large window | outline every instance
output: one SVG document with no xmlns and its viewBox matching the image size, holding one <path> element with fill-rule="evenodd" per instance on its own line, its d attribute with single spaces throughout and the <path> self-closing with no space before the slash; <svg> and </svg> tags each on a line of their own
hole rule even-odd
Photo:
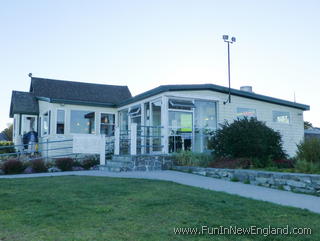
<svg viewBox="0 0 320 241">
<path fill-rule="evenodd" d="M 114 136 L 115 122 L 115 115 L 113 114 L 109 114 L 101 113 L 100 130 L 100 134 L 103 134 L 107 136 Z"/>
<path fill-rule="evenodd" d="M 95 112 L 88 111 L 72 110 L 71 109 L 70 128 L 70 132 L 72 133 L 85 134 L 94 134 L 95 132 Z"/>
<path fill-rule="evenodd" d="M 278 123 L 282 123 L 289 124 L 290 122 L 290 114 L 289 112 L 277 111 L 273 111 L 273 121 Z"/>
<path fill-rule="evenodd" d="M 57 113 L 57 120 L 56 133 L 59 134 L 64 134 L 65 124 L 65 111 L 63 110 L 58 110 Z"/>
<path fill-rule="evenodd" d="M 207 150 L 208 140 L 211 136 L 213 131 L 217 128 L 216 102 L 210 101 L 200 100 L 196 100 L 195 103 L 195 130 L 194 145 L 193 150 L 196 152 L 202 152 Z"/>
<path fill-rule="evenodd" d="M 252 118 L 256 118 L 256 110 L 251 108 L 237 108 L 237 118 L 240 119 L 244 119 L 245 117 L 249 119 Z"/>
</svg>

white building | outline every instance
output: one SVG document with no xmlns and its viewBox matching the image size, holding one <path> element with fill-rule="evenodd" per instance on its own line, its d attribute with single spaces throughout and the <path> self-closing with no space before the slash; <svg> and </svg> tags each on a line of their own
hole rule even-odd
<svg viewBox="0 0 320 241">
<path fill-rule="evenodd" d="M 132 97 L 127 86 L 106 85 L 36 78 L 32 77 L 29 92 L 23 92 L 13 91 L 10 110 L 10 117 L 14 118 L 14 138 L 15 144 L 22 134 L 33 129 L 38 131 L 40 142 L 69 139 L 75 134 L 100 135 L 105 135 L 108 141 L 115 141 L 115 154 L 130 154 L 169 153 L 181 150 L 191 150 L 197 152 L 206 151 L 207 134 L 219 127 L 219 123 L 230 122 L 244 116 L 255 117 L 281 133 L 285 151 L 291 156 L 295 154 L 296 146 L 304 137 L 303 111 L 309 110 L 309 106 L 297 103 L 261 95 L 254 93 L 248 88 L 241 90 L 231 89 L 231 103 L 227 102 L 229 89 L 221 86 L 210 84 L 182 85 L 164 85 Z M 131 137 L 138 136 L 133 151 Z"/>
</svg>

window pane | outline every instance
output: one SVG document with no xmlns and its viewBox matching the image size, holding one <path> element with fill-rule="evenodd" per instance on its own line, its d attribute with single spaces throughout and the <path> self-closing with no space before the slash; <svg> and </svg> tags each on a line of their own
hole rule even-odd
<svg viewBox="0 0 320 241">
<path fill-rule="evenodd" d="M 120 129 L 121 131 L 125 131 L 128 130 L 128 110 L 126 109 L 127 110 L 123 110 L 119 112 L 119 123 Z"/>
<path fill-rule="evenodd" d="M 192 113 L 188 112 L 169 111 L 169 152 L 176 152 L 182 150 L 191 150 L 192 144 L 192 127 L 193 129 L 192 120 Z"/>
<path fill-rule="evenodd" d="M 199 100 L 195 101 L 195 103 L 196 108 L 195 109 L 195 123 L 196 127 L 201 128 L 217 129 L 216 128 L 217 124 L 216 111 L 216 103 L 214 102 L 208 101 L 204 101 Z"/>
<path fill-rule="evenodd" d="M 106 114 L 102 113 L 101 116 L 100 133 L 101 134 L 103 134 L 107 136 L 114 136 L 115 117 L 115 115 L 113 114 Z"/>
<path fill-rule="evenodd" d="M 57 134 L 64 134 L 65 118 L 65 111 L 63 110 L 58 110 L 57 113 L 57 131 L 56 129 Z"/>
<path fill-rule="evenodd" d="M 250 118 L 256 118 L 256 111 L 255 109 L 247 108 L 237 108 L 237 118 L 242 119 L 245 117 Z"/>
<path fill-rule="evenodd" d="M 87 111 L 71 110 L 70 129 L 71 133 L 88 134 L 94 134 L 95 132 L 95 113 L 93 112 Z"/>
<path fill-rule="evenodd" d="M 273 121 L 275 122 L 289 124 L 290 122 L 290 113 L 288 112 L 277 111 L 273 111 Z"/>
<path fill-rule="evenodd" d="M 160 101 L 156 101 L 151 104 L 152 112 L 152 126 L 155 127 L 160 127 L 161 125 L 161 110 L 162 102 Z M 161 146 L 161 128 L 150 128 L 151 134 L 152 137 L 153 135 L 152 142 L 152 150 L 155 151 L 161 151 L 162 147 Z"/>
<path fill-rule="evenodd" d="M 46 112 L 43 117 L 43 135 L 47 135 L 48 133 L 49 127 L 49 123 L 48 112 Z"/>
<path fill-rule="evenodd" d="M 198 152 L 202 152 L 207 150 L 208 139 L 212 134 L 212 133 L 217 127 L 216 102 L 211 101 L 199 100 L 195 100 L 195 130 L 194 135 L 195 133 L 194 141 L 195 141 L 193 149 L 193 151 Z"/>
</svg>

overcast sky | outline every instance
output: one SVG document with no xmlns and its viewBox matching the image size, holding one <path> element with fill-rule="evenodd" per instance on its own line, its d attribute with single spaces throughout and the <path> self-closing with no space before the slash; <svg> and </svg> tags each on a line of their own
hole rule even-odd
<svg viewBox="0 0 320 241">
<path fill-rule="evenodd" d="M 0 80 L 1 84 L 0 121 L 0 130 L 12 121 L 9 117 L 11 90 L 28 91 L 30 83 L 27 73 L 32 72 L 33 76 L 78 81 L 122 85 L 128 85 L 133 95 L 164 84 L 182 84 L 211 83 L 227 86 L 227 58 L 226 45 L 221 38 L 224 33 L 237 37 L 237 41 L 231 48 L 232 88 L 238 88 L 243 85 L 253 85 L 253 92 L 293 101 L 295 92 L 297 102 L 311 105 L 311 111 L 305 112 L 305 119 L 320 127 L 320 68 L 319 64 L 320 56 L 320 1 L 282 0 L 249 1 L 243 0 L 225 1 L 179 0 L 126 0 L 102 1 L 58 0 L 0 0 Z"/>
</svg>

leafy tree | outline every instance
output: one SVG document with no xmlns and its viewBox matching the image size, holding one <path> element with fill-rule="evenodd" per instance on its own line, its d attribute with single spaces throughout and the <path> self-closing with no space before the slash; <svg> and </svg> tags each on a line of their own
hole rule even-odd
<svg viewBox="0 0 320 241">
<path fill-rule="evenodd" d="M 264 167 L 268 165 L 270 161 L 286 158 L 286 155 L 282 147 L 281 134 L 270 128 L 264 123 L 254 118 L 246 119 L 236 120 L 230 124 L 226 122 L 216 131 L 214 135 L 209 141 L 208 147 L 214 151 L 215 156 L 219 157 L 236 158 L 248 158 L 252 160 L 252 164 L 259 167 Z"/>
<path fill-rule="evenodd" d="M 304 129 L 308 129 L 313 128 L 313 126 L 311 122 L 305 121 L 304 122 Z"/>
<path fill-rule="evenodd" d="M 13 137 L 13 124 L 11 124 L 1 132 L 6 139 L 8 141 L 12 141 Z"/>
</svg>

